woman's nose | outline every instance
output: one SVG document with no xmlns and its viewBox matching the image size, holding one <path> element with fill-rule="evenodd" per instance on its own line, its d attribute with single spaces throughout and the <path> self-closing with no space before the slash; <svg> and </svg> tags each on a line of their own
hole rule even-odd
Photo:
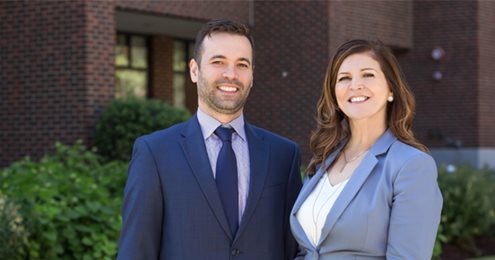
<svg viewBox="0 0 495 260">
<path fill-rule="evenodd" d="M 350 89 L 355 90 L 361 89 L 363 88 L 363 84 L 362 79 L 358 78 L 354 78 L 351 82 L 350 87 Z"/>
</svg>

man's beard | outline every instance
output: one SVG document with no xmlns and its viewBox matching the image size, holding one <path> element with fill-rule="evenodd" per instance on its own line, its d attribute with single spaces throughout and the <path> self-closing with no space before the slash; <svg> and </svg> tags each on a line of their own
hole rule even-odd
<svg viewBox="0 0 495 260">
<path fill-rule="evenodd" d="M 243 85 L 243 83 L 237 80 L 229 80 L 222 78 L 218 80 L 213 82 L 212 85 L 208 85 L 208 83 L 200 74 L 198 78 L 198 95 L 201 100 L 211 109 L 219 113 L 232 115 L 240 111 L 244 106 L 247 100 L 248 95 L 250 91 L 251 86 L 247 87 Z M 231 99 L 227 100 L 224 99 L 216 93 L 218 91 L 216 86 L 225 83 L 232 84 L 236 85 L 239 89 L 238 91 L 239 97 L 235 99 Z"/>
</svg>

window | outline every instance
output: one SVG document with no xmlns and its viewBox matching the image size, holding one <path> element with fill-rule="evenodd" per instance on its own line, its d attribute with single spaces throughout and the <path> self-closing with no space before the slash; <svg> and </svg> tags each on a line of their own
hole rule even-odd
<svg viewBox="0 0 495 260">
<path fill-rule="evenodd" d="M 192 56 L 194 45 L 192 41 L 182 40 L 174 40 L 173 55 L 173 94 L 174 92 L 173 100 L 174 106 L 179 107 L 188 107 L 186 98 L 188 95 L 187 87 L 188 67 L 188 62 Z"/>
<path fill-rule="evenodd" d="M 149 56 L 148 37 L 140 35 L 117 33 L 116 60 L 115 59 L 116 70 L 116 98 L 137 97 L 148 97 L 149 93 L 149 70 Z"/>
</svg>

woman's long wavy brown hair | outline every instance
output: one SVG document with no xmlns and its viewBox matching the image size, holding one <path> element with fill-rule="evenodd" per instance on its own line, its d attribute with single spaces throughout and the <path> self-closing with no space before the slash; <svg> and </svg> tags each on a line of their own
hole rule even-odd
<svg viewBox="0 0 495 260">
<path fill-rule="evenodd" d="M 339 110 L 335 94 L 335 88 L 338 71 L 342 63 L 348 56 L 358 53 L 369 53 L 371 57 L 379 63 L 388 84 L 394 97 L 394 101 L 387 104 L 387 126 L 399 140 L 423 151 L 428 152 L 427 148 L 416 140 L 411 128 L 415 109 L 415 103 L 413 94 L 407 85 L 405 79 L 398 62 L 390 49 L 378 40 L 369 40 L 357 39 L 345 43 L 339 47 L 327 69 L 324 82 L 322 93 L 317 105 L 317 127 L 313 132 L 310 139 L 310 148 L 313 154 L 313 157 L 308 167 L 307 173 L 310 177 L 315 173 L 317 165 L 324 163 L 326 158 L 334 151 L 343 140 L 350 136 L 350 131 L 347 120 L 347 116 L 343 112 Z"/>
</svg>

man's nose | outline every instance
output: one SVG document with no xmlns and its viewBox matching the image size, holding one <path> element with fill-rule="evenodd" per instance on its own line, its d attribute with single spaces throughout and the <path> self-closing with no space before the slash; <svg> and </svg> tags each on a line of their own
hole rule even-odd
<svg viewBox="0 0 495 260">
<path fill-rule="evenodd" d="M 226 67 L 223 73 L 223 77 L 224 77 L 231 80 L 236 78 L 237 76 L 235 69 L 233 66 L 230 66 Z"/>
</svg>

